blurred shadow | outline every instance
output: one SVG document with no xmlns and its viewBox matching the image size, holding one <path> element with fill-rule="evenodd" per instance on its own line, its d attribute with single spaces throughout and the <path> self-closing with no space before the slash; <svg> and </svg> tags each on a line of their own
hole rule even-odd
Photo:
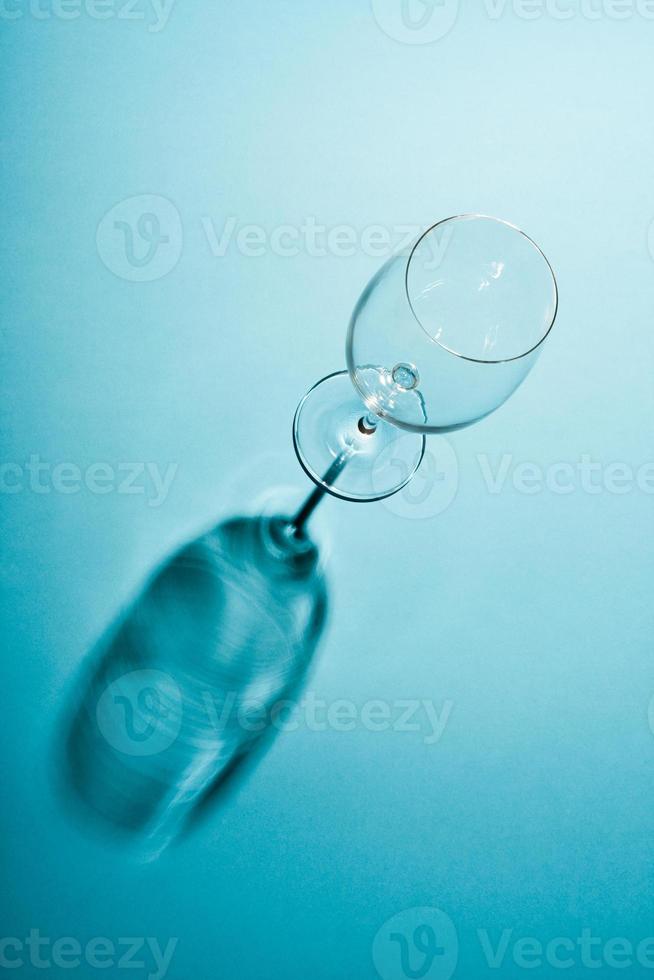
<svg viewBox="0 0 654 980">
<path fill-rule="evenodd" d="M 282 518 L 233 518 L 183 548 L 159 569 L 129 609 L 99 642 L 75 691 L 74 703 L 65 720 L 64 783 L 69 795 L 82 801 L 108 825 L 149 840 L 148 852 L 157 855 L 194 818 L 219 801 L 274 732 L 274 707 L 293 697 L 304 679 L 326 622 L 327 592 L 316 546 L 307 536 L 293 537 L 287 533 L 288 521 Z"/>
</svg>

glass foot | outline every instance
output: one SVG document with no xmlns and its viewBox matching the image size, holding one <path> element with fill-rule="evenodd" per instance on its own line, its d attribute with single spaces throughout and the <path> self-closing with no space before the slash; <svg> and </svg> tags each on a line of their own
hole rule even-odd
<svg viewBox="0 0 654 980">
<path fill-rule="evenodd" d="M 424 456 L 425 440 L 422 434 L 403 431 L 370 413 L 354 388 L 347 371 L 340 371 L 326 377 L 310 389 L 299 404 L 293 424 L 294 447 L 302 467 L 315 484 L 335 496 L 352 501 L 372 501 L 385 498 L 401 490 L 412 478 Z"/>
</svg>

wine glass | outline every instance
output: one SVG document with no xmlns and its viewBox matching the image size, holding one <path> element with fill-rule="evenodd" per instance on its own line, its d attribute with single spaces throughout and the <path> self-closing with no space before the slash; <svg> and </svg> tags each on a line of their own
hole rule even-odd
<svg viewBox="0 0 654 980">
<path fill-rule="evenodd" d="M 78 796 L 116 825 L 148 832 L 154 856 L 211 800 L 220 796 L 270 728 L 260 717 L 273 718 L 274 706 L 286 703 L 303 682 L 324 626 L 328 599 L 317 550 L 304 528 L 318 503 L 329 493 L 352 501 L 371 501 L 391 495 L 406 485 L 421 463 L 428 432 L 449 432 L 485 417 L 505 401 L 532 368 L 557 313 L 557 290 L 552 270 L 537 245 L 506 221 L 468 214 L 440 222 L 421 235 L 411 247 L 393 256 L 369 283 L 354 310 L 345 345 L 348 369 L 329 375 L 306 393 L 296 412 L 292 434 L 299 461 L 316 486 L 294 517 L 259 515 L 253 519 L 237 517 L 210 530 L 168 559 L 101 642 L 67 737 L 66 770 Z M 254 703 L 257 707 L 256 731 L 242 720 Z M 212 708 L 222 707 L 219 727 L 207 712 L 207 696 Z"/>
<path fill-rule="evenodd" d="M 426 434 L 451 432 L 486 417 L 506 401 L 530 372 L 555 321 L 559 296 L 553 270 L 540 248 L 523 232 L 507 221 L 479 214 L 465 214 L 440 221 L 421 234 L 413 244 L 393 255 L 368 283 L 354 310 L 346 337 L 347 370 L 328 375 L 311 388 L 298 405 L 293 424 L 293 442 L 300 464 L 317 487 L 291 522 L 297 534 L 325 493 L 353 501 L 377 501 L 402 489 L 414 475 L 424 455 Z"/>
</svg>

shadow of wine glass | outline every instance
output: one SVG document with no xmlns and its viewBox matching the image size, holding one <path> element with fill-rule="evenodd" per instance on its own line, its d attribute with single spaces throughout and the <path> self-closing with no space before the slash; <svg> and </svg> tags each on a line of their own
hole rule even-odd
<svg viewBox="0 0 654 980">
<path fill-rule="evenodd" d="M 66 797 L 84 803 L 83 812 L 100 817 L 100 825 L 122 831 L 145 844 L 144 853 L 155 856 L 237 787 L 274 736 L 274 706 L 293 699 L 304 681 L 327 620 L 327 590 L 317 548 L 307 535 L 288 535 L 286 517 L 232 518 L 183 548 L 157 569 L 135 600 L 100 639 L 76 683 L 73 698 L 62 721 L 64 750 L 59 766 Z"/>
</svg>

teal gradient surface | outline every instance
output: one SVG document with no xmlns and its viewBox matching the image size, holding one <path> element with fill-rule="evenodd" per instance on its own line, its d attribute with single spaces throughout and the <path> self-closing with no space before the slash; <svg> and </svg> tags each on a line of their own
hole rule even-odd
<svg viewBox="0 0 654 980">
<path fill-rule="evenodd" d="M 573 968 L 519 965 L 515 942 L 593 936 L 637 944 L 654 934 L 654 738 L 648 716 L 654 689 L 653 572 L 654 260 L 647 241 L 654 214 L 653 23 L 636 8 L 559 4 L 574 16 L 525 16 L 518 4 L 463 4 L 445 36 L 419 44 L 419 27 L 398 29 L 400 2 L 255 0 L 245 5 L 177 0 L 163 25 L 145 2 L 129 20 L 117 0 L 109 16 L 37 17 L 27 3 L 4 5 L 21 16 L 0 18 L 2 104 L 2 530 L 2 937 L 99 937 L 178 938 L 167 976 L 173 980 L 361 980 L 408 975 L 380 962 L 378 931 L 404 909 L 438 909 L 452 922 L 459 944 L 424 974 L 432 978 L 654 976 L 644 954 L 619 971 L 603 946 L 594 969 L 577 943 Z M 390 252 L 368 240 L 374 225 L 400 245 L 405 230 L 460 212 L 492 213 L 517 224 L 542 247 L 558 276 L 559 318 L 533 373 L 505 407 L 475 427 L 432 442 L 432 466 L 403 498 L 369 506 L 327 502 L 332 619 L 308 688 L 328 706 L 344 698 L 358 706 L 428 700 L 445 724 L 437 737 L 421 709 L 418 731 L 364 724 L 283 733 L 239 792 L 157 862 L 143 865 L 117 842 L 88 831 L 61 802 L 55 769 L 62 713 L 87 650 L 157 562 L 178 545 L 275 486 L 290 487 L 298 502 L 308 486 L 292 451 L 291 422 L 300 395 L 321 376 L 344 367 L 347 320 L 362 289 Z M 142 226 L 163 265 L 125 263 L 114 220 L 130 227 L 131 205 L 102 222 L 118 204 L 143 196 L 164 224 Z M 13 976 L 124 976 L 121 967 L 42 970 L 26 962 Z M 501 969 L 490 965 L 482 936 L 495 947 L 512 930 Z M 326 245 L 314 226 L 347 231 Z"/>
</svg>

